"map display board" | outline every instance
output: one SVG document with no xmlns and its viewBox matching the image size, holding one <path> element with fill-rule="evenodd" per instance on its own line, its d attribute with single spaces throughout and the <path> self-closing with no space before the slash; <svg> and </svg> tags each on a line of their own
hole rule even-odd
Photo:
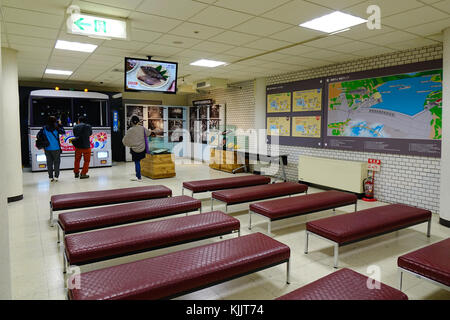
<svg viewBox="0 0 450 320">
<path fill-rule="evenodd" d="M 322 133 L 321 123 L 323 119 L 319 116 L 312 116 L 308 117 L 292 117 L 292 136 L 296 137 L 309 138 L 321 138 Z"/>
<path fill-rule="evenodd" d="M 313 90 L 297 91 L 293 93 L 293 112 L 322 111 L 322 89 L 311 89 Z"/>
<path fill-rule="evenodd" d="M 280 93 L 269 95 L 268 94 L 267 112 L 270 113 L 280 113 L 291 112 L 291 101 L 292 95 L 289 91 L 289 93 Z"/>
<path fill-rule="evenodd" d="M 271 117 L 267 118 L 267 125 L 268 135 L 271 136 L 285 136 L 289 137 L 291 134 L 291 118 L 289 117 Z"/>
<path fill-rule="evenodd" d="M 428 68 L 421 71 L 412 71 L 407 70 L 408 65 L 383 71 L 379 76 L 362 78 L 355 75 L 350 75 L 342 78 L 328 79 L 328 99 L 326 131 L 326 147 L 349 150 L 439 157 L 441 150 L 442 128 L 442 70 L 437 63 L 437 68 L 431 63 Z M 412 70 L 419 70 L 416 65 L 410 66 Z M 394 72 L 404 70 L 408 72 Z"/>
<path fill-rule="evenodd" d="M 292 119 L 289 133 L 282 129 L 278 140 L 272 142 L 282 145 L 378 153 L 400 154 L 404 155 L 430 157 L 441 157 L 442 140 L 442 100 L 443 60 L 429 61 L 318 78 L 267 86 L 267 116 L 268 143 L 272 143 L 270 132 L 279 127 L 283 127 L 279 120 L 273 120 L 273 116 Z"/>
</svg>

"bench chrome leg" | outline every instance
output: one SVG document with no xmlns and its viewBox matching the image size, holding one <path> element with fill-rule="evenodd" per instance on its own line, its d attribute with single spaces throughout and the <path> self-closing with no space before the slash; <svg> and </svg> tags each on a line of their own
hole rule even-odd
<svg viewBox="0 0 450 320">
<path fill-rule="evenodd" d="M 57 243 L 60 244 L 61 240 L 60 231 L 61 231 L 58 223 L 57 228 Z"/>
<path fill-rule="evenodd" d="M 305 249 L 304 253 L 307 254 L 308 254 L 308 248 L 309 236 L 309 232 L 306 231 L 305 247 Z"/>
<path fill-rule="evenodd" d="M 355 203 L 355 212 L 356 212 L 358 208 L 357 203 L 356 201 Z"/>
<path fill-rule="evenodd" d="M 49 223 L 50 227 L 54 227 L 53 216 L 53 210 L 51 202 L 50 203 L 50 214 Z"/>
<path fill-rule="evenodd" d="M 213 198 L 212 193 L 211 196 L 211 213 L 213 210 L 213 200 L 214 202 Z"/>
<path fill-rule="evenodd" d="M 339 249 L 339 245 L 340 244 L 336 243 L 334 245 L 334 268 L 337 269 L 338 267 L 338 263 Z"/>
<path fill-rule="evenodd" d="M 238 231 L 238 237 L 242 236 L 241 235 L 240 228 Z"/>
<path fill-rule="evenodd" d="M 428 222 L 427 231 L 427 237 L 430 238 L 431 234 L 431 218 Z"/>
<path fill-rule="evenodd" d="M 287 262 L 287 276 L 286 283 L 289 284 L 290 284 L 290 258 Z"/>
<path fill-rule="evenodd" d="M 68 262 L 67 257 L 65 251 L 63 253 L 63 273 L 66 274 L 67 272 L 68 266 Z"/>
<path fill-rule="evenodd" d="M 225 212 L 228 213 L 228 204 L 225 204 Z"/>
<path fill-rule="evenodd" d="M 271 228 L 272 230 L 271 225 L 272 221 L 270 220 L 269 219 L 268 226 L 268 235 L 271 236 Z"/>
<path fill-rule="evenodd" d="M 202 211 L 202 207 L 199 208 L 199 212 L 201 215 Z"/>
<path fill-rule="evenodd" d="M 399 274 L 400 272 L 399 279 L 399 290 L 402 291 L 403 277 L 403 273 L 400 269 Z"/>
</svg>

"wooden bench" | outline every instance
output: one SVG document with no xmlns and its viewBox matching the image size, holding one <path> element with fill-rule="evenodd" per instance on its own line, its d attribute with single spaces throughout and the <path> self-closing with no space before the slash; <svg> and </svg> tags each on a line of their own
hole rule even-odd
<svg viewBox="0 0 450 320">
<path fill-rule="evenodd" d="M 271 235 L 271 222 L 302 215 L 309 214 L 325 210 L 334 209 L 350 205 L 355 205 L 355 212 L 357 208 L 357 196 L 353 194 L 339 191 L 330 191 L 326 192 L 318 193 L 283 199 L 281 199 L 258 203 L 251 204 L 249 210 L 249 229 L 251 230 L 252 226 L 252 222 L 251 218 L 253 214 L 261 215 L 269 220 L 268 227 L 268 234 Z"/>
<path fill-rule="evenodd" d="M 287 283 L 289 283 L 289 267 L 290 251 L 289 247 L 271 238 L 260 233 L 253 234 L 176 252 L 135 262 L 84 273 L 76 276 L 80 284 L 79 288 L 69 289 L 68 294 L 69 299 L 78 300 L 121 300 L 125 299 L 144 300 L 168 299 L 180 296 L 227 281 L 287 262 Z"/>
<path fill-rule="evenodd" d="M 206 239 L 212 237 L 225 235 L 237 231 L 240 235 L 240 221 L 219 211 L 202 214 L 134 225 L 77 234 L 69 235 L 65 238 L 64 267 L 64 272 L 66 272 L 68 266 L 74 265 L 78 266 L 101 261 L 181 244 Z"/>
<path fill-rule="evenodd" d="M 413 275 L 418 278 L 426 280 L 446 290 L 450 290 L 450 238 L 442 241 L 428 246 L 413 252 L 409 253 L 398 258 L 398 265 L 400 273 L 400 289 L 402 291 L 403 273 L 408 273 Z"/>
<path fill-rule="evenodd" d="M 406 228 L 423 223 L 428 223 L 428 229 L 427 236 L 430 237 L 431 219 L 432 215 L 430 211 L 410 206 L 399 204 L 394 204 L 341 215 L 309 222 L 306 225 L 306 233 L 305 254 L 308 254 L 308 243 L 309 235 L 311 234 L 330 242 L 334 245 L 334 267 L 338 268 L 338 255 L 339 247 Z"/>
<path fill-rule="evenodd" d="M 50 226 L 54 226 L 53 213 L 57 211 L 76 209 L 90 207 L 107 205 L 130 202 L 168 197 L 172 197 L 172 191 L 168 188 L 162 185 L 148 186 L 107 190 L 84 192 L 55 195 L 50 198 Z"/>
<path fill-rule="evenodd" d="M 191 212 L 199 210 L 201 213 L 201 202 L 188 196 L 179 196 L 177 197 L 163 198 L 106 207 L 102 207 L 77 211 L 66 212 L 59 215 L 58 220 L 58 242 L 60 242 L 60 229 L 62 230 L 64 237 L 68 234 L 76 233 L 136 222 L 174 215 Z"/>
<path fill-rule="evenodd" d="M 225 203 L 225 211 L 228 212 L 228 206 L 262 200 L 291 196 L 296 194 L 307 193 L 308 189 L 307 185 L 291 182 L 286 182 L 282 183 L 279 183 L 248 187 L 228 190 L 216 191 L 212 193 L 211 204 L 211 211 L 214 209 L 214 201 Z"/>
<path fill-rule="evenodd" d="M 405 294 L 398 290 L 382 283 L 379 283 L 379 288 L 368 288 L 368 280 L 371 281 L 368 277 L 346 268 L 344 268 L 281 297 L 275 300 L 409 300 Z"/>
</svg>

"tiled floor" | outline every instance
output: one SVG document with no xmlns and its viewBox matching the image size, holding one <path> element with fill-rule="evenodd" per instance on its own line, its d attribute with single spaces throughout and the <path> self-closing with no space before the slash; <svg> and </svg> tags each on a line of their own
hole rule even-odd
<svg viewBox="0 0 450 320">
<path fill-rule="evenodd" d="M 133 164 L 118 164 L 111 168 L 95 169 L 90 172 L 91 178 L 87 180 L 74 180 L 71 171 L 64 171 L 59 182 L 50 184 L 45 173 L 24 172 L 24 200 L 9 205 L 12 282 L 12 294 L 14 299 L 65 299 L 64 278 L 62 271 L 62 248 L 56 245 L 56 230 L 48 226 L 50 196 L 54 194 L 145 185 L 163 184 L 172 189 L 175 195 L 181 195 L 181 186 L 183 181 L 225 177 L 230 175 L 225 173 L 211 170 L 205 165 L 177 165 L 177 178 L 162 180 L 151 180 L 144 178 L 143 184 L 129 181 L 134 169 Z M 291 285 L 285 285 L 286 266 L 282 265 L 275 267 L 184 296 L 178 299 L 235 299 L 239 300 L 266 299 L 273 299 L 333 272 L 333 248 L 326 242 L 314 237 L 310 238 L 310 254 L 304 255 L 305 222 L 332 215 L 332 210 L 273 223 L 272 229 L 273 237 L 291 247 Z M 432 226 L 432 238 L 427 238 L 425 224 L 344 247 L 340 249 L 340 267 L 348 267 L 366 275 L 368 267 L 374 265 L 381 269 L 381 281 L 398 288 L 397 257 L 401 255 L 427 245 L 450 237 L 450 230 L 438 224 L 438 216 L 434 215 Z M 406 275 L 404 279 L 404 290 L 410 299 L 450 299 L 450 292 L 413 277 Z M 114 260 L 82 267 L 82 272 L 115 264 L 119 264 L 220 240 L 212 239 Z M 267 224 L 262 218 L 254 217 L 253 221 L 254 227 L 252 231 L 248 231 L 248 204 L 229 206 L 229 213 L 241 221 L 241 235 L 251 232 L 267 232 Z M 209 211 L 209 194 L 200 194 L 197 198 L 203 198 L 203 212 Z M 360 201 L 357 206 L 362 209 L 383 203 L 370 204 Z M 338 214 L 354 211 L 352 206 L 337 210 Z M 310 193 L 322 191 L 314 189 Z M 224 238 L 236 237 L 231 235 Z"/>
</svg>

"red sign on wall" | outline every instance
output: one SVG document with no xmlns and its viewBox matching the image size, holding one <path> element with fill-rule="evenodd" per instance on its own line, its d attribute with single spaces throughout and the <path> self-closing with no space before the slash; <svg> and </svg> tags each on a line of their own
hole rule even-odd
<svg viewBox="0 0 450 320">
<path fill-rule="evenodd" d="M 377 172 L 381 171 L 381 160 L 373 159 L 368 159 L 368 170 Z"/>
</svg>

